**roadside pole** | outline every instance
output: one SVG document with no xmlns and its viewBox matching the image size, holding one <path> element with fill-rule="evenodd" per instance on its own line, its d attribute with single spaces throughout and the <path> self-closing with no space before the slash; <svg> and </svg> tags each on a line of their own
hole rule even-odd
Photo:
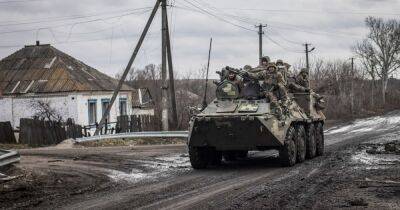
<svg viewBox="0 0 400 210">
<path fill-rule="evenodd" d="M 172 59 L 172 55 L 171 44 L 170 35 L 167 12 L 163 10 L 163 16 L 165 20 L 166 26 L 166 39 L 167 55 L 168 63 L 169 83 L 169 93 L 170 101 L 169 99 L 171 109 L 172 119 L 172 123 L 171 125 L 172 129 L 176 129 L 178 120 L 177 113 L 176 103 L 175 88 L 174 81 L 175 83 L 174 76 Z"/>
<path fill-rule="evenodd" d="M 309 46 L 312 44 L 306 43 L 303 45 L 305 46 L 306 60 L 306 65 L 308 76 L 308 82 L 310 86 L 310 72 L 309 57 L 309 53 L 313 51 L 314 49 L 315 51 L 315 47 L 313 47 L 313 48 L 309 50 Z M 308 88 L 310 88 L 309 86 Z"/>
<path fill-rule="evenodd" d="M 161 14 L 162 22 L 161 26 L 162 28 L 162 44 L 161 53 L 162 57 L 161 72 L 162 87 L 161 92 L 161 114 L 162 130 L 167 131 L 169 130 L 168 111 L 168 94 L 167 73 L 167 65 L 166 61 L 167 57 L 167 47 L 166 49 L 167 42 L 166 37 L 167 39 L 167 26 L 165 17 L 166 11 L 166 0 L 161 0 L 162 16 Z"/>
<path fill-rule="evenodd" d="M 262 25 L 264 24 L 260 24 L 255 26 L 257 29 L 258 27 L 259 32 L 258 30 L 259 40 L 259 62 L 260 66 L 262 62 L 261 63 L 261 59 L 263 55 L 263 48 L 262 50 L 263 39 L 262 37 L 264 33 L 263 28 L 268 26 L 266 24 Z"/>
<path fill-rule="evenodd" d="M 135 59 L 144 40 L 146 36 L 150 26 L 153 20 L 160 5 L 160 1 L 158 0 L 157 0 L 155 5 L 149 18 L 143 31 L 128 63 L 122 75 L 114 92 L 109 105 L 106 109 L 102 116 L 101 120 L 98 127 L 97 127 L 94 135 L 99 135 L 99 134 L 103 127 L 105 122 L 105 120 L 109 114 L 109 113 L 124 82 L 128 73 L 130 70 Z"/>
</svg>

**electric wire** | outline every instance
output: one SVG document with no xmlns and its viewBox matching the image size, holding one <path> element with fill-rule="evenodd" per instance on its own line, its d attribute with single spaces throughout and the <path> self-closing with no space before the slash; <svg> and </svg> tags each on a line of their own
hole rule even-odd
<svg viewBox="0 0 400 210">
<path fill-rule="evenodd" d="M 76 22 L 72 23 L 62 24 L 50 26 L 40 27 L 39 28 L 23 29 L 7 31 L 0 31 L 0 34 L 8 34 L 13 33 L 26 32 L 40 30 L 52 28 L 57 28 L 67 26 L 73 26 L 81 24 L 96 22 L 101 21 L 108 23 L 104 21 L 107 20 L 123 17 L 132 15 L 137 14 L 143 14 L 149 12 L 151 9 L 150 10 L 146 10 L 139 13 L 138 12 L 134 12 L 126 13 L 121 15 L 117 15 L 104 18 L 99 18 L 83 21 Z"/>
<path fill-rule="evenodd" d="M 219 16 L 214 14 L 213 13 L 206 10 L 202 8 L 202 7 L 195 4 L 188 0 L 182 0 L 194 7 L 200 11 L 200 12 L 215 18 L 221 21 L 229 24 L 235 26 L 244 30 L 255 32 L 255 30 L 251 29 L 241 25 L 237 24 Z"/>
<path fill-rule="evenodd" d="M 55 22 L 66 21 L 80 19 L 84 19 L 93 17 L 119 13 L 134 12 L 134 11 L 145 10 L 151 9 L 151 7 L 142 7 L 144 8 L 128 9 L 100 13 L 96 13 L 81 15 L 76 15 L 62 16 L 54 17 L 42 18 L 37 20 L 27 21 L 8 23 L 6 21 L 2 21 L 3 24 L 0 24 L 0 27 L 11 26 L 27 25 L 34 24 L 42 23 Z"/>
</svg>

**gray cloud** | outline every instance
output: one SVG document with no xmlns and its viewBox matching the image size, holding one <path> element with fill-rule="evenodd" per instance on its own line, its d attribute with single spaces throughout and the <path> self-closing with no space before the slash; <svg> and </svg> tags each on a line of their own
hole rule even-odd
<svg viewBox="0 0 400 210">
<path fill-rule="evenodd" d="M 0 26 L 0 58 L 4 57 L 27 44 L 33 44 L 37 37 L 43 43 L 50 43 L 61 50 L 110 75 L 114 75 L 124 68 L 148 17 L 148 13 L 141 15 L 128 15 L 123 17 L 78 24 L 72 27 L 73 23 L 97 18 L 114 16 L 121 13 L 110 13 L 110 11 L 127 10 L 153 6 L 155 1 L 123 0 L 83 0 L 79 1 L 44 0 L 25 3 L 0 5 L 0 25 L 22 22 L 47 21 L 42 23 L 7 26 Z M 203 8 L 208 8 L 206 4 L 220 9 L 212 12 L 220 17 L 255 31 L 254 25 L 260 22 L 268 24 L 267 33 L 273 41 L 264 38 L 264 53 L 275 59 L 282 58 L 289 62 L 295 62 L 302 58 L 303 42 L 310 42 L 317 48 L 313 56 L 323 57 L 328 59 L 345 58 L 352 56 L 350 48 L 356 41 L 361 40 L 365 35 L 364 20 L 367 15 L 381 16 L 387 18 L 397 18 L 399 12 L 395 9 L 400 7 L 400 2 L 393 0 L 306 0 L 295 1 L 291 0 L 272 1 L 260 0 L 245 1 L 239 0 L 223 0 L 219 1 L 203 0 L 195 0 L 202 4 Z M 174 0 L 176 8 L 170 9 L 170 14 L 174 59 L 174 64 L 180 75 L 186 75 L 190 72 L 200 68 L 206 63 L 208 43 L 210 36 L 214 38 L 213 55 L 211 69 L 216 70 L 227 65 L 241 67 L 246 64 L 257 65 L 258 45 L 257 33 L 239 28 L 210 16 L 184 9 L 190 5 L 184 0 Z M 161 40 L 160 18 L 159 13 L 134 64 L 138 68 L 150 63 L 160 63 L 160 44 Z M 104 13 L 105 15 L 90 18 L 66 20 L 54 22 L 47 22 L 55 17 Z M 1 32 L 42 28 L 50 27 L 51 30 L 46 29 L 4 34 Z M 53 26 L 66 25 L 58 28 Z M 229 16 L 223 16 L 226 12 Z M 194 0 L 187 0 L 194 3 Z"/>
</svg>

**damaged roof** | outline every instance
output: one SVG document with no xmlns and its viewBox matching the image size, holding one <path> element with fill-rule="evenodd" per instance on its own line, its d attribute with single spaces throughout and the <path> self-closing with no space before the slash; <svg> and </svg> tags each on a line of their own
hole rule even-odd
<svg viewBox="0 0 400 210">
<path fill-rule="evenodd" d="M 118 81 L 111 77 L 106 75 L 76 59 L 57 49 L 50 45 L 38 45 L 26 46 L 5 58 L 0 61 L 0 94 L 6 95 L 15 94 L 38 93 L 76 92 L 89 91 L 112 91 L 116 88 Z M 124 84 L 121 90 L 130 91 L 135 90 Z"/>
</svg>

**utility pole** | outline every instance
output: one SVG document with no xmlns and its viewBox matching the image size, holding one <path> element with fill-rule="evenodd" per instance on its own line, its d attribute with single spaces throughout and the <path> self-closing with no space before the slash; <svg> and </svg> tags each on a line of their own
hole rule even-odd
<svg viewBox="0 0 400 210">
<path fill-rule="evenodd" d="M 172 53 L 171 46 L 170 35 L 167 12 L 163 10 L 163 18 L 165 19 L 166 27 L 166 38 L 167 44 L 166 42 L 167 52 L 168 65 L 169 81 L 169 93 L 170 101 L 169 99 L 170 104 L 172 117 L 172 121 L 171 125 L 172 129 L 176 129 L 178 120 L 177 116 L 176 101 L 175 93 L 174 76 L 172 58 Z"/>
<path fill-rule="evenodd" d="M 146 36 L 150 26 L 158 9 L 160 5 L 160 1 L 158 0 L 157 1 L 148 20 L 142 33 L 137 44 L 125 69 L 119 81 L 115 90 L 114 91 L 109 105 L 104 112 L 98 127 L 97 127 L 94 135 L 98 135 L 103 127 L 106 119 L 109 114 L 110 110 L 113 105 L 120 90 L 133 63 Z"/>
<path fill-rule="evenodd" d="M 262 42 L 263 44 L 262 38 L 264 37 L 262 37 L 264 33 L 263 28 L 268 26 L 265 23 L 264 25 L 260 23 L 260 24 L 255 26 L 257 29 L 258 27 L 259 32 L 258 30 L 259 40 L 259 62 L 260 66 L 262 62 L 261 63 L 261 59 L 263 55 Z"/>
<path fill-rule="evenodd" d="M 167 74 L 167 46 L 166 48 L 167 42 L 167 25 L 165 17 L 166 11 L 166 0 L 161 0 L 162 16 L 161 14 L 162 22 L 162 45 L 161 52 L 162 50 L 161 56 L 162 54 L 161 75 L 162 82 L 161 97 L 161 115 L 162 129 L 165 131 L 169 130 L 168 111 L 168 99 L 167 101 L 168 95 Z"/>
<path fill-rule="evenodd" d="M 309 75 L 310 73 L 309 58 L 309 53 L 313 51 L 314 49 L 315 51 L 315 47 L 313 47 L 313 48 L 309 50 L 309 46 L 312 44 L 306 43 L 303 45 L 305 46 L 306 60 L 306 67 Z"/>
</svg>

